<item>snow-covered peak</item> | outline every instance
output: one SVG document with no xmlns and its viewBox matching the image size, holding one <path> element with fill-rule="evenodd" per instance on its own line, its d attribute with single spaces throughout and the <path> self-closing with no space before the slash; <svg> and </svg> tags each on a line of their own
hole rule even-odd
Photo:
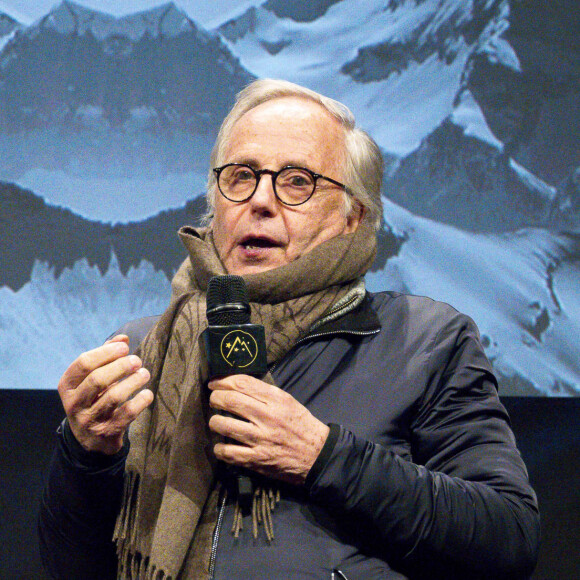
<svg viewBox="0 0 580 580">
<path fill-rule="evenodd" d="M 174 37 L 189 31 L 199 31 L 196 25 L 186 14 L 171 1 L 151 9 L 119 17 L 85 7 L 69 0 L 64 0 L 41 19 L 36 26 L 42 28 L 51 28 L 62 34 L 69 34 L 82 35 L 88 32 L 92 33 L 97 39 L 101 40 L 118 35 L 126 37 L 135 42 L 147 34 L 152 37 Z"/>
<path fill-rule="evenodd" d="M 384 211 L 385 222 L 396 235 L 404 240 L 396 255 L 387 261 L 384 269 L 366 277 L 370 290 L 390 289 L 407 293 L 424 295 L 446 302 L 474 319 L 478 325 L 486 351 L 500 377 L 500 392 L 505 395 L 540 393 L 548 395 L 577 395 L 580 390 L 580 365 L 577 353 L 577 337 L 580 331 L 580 304 L 577 291 L 579 242 L 576 236 L 549 233 L 545 230 L 531 228 L 508 234 L 474 234 L 414 215 L 386 200 Z"/>
<path fill-rule="evenodd" d="M 503 36 L 509 27 L 509 17 L 510 13 L 509 4 L 506 0 L 503 0 L 499 6 L 497 18 L 491 20 L 485 28 L 479 38 L 477 51 L 486 55 L 490 62 L 502 65 L 517 72 L 521 72 L 521 66 L 516 53 L 509 43 Z"/>
<path fill-rule="evenodd" d="M 461 0 L 433 0 L 390 2 L 377 0 L 365 2 L 322 2 L 323 8 L 313 21 L 299 11 L 293 15 L 270 0 L 257 7 L 250 8 L 241 16 L 231 19 L 217 29 L 225 39 L 244 67 L 259 77 L 283 77 L 333 97 L 347 104 L 365 129 L 370 132 L 385 151 L 398 156 L 404 156 L 417 148 L 422 140 L 452 113 L 455 100 L 464 80 L 465 69 L 471 55 L 500 33 L 503 28 L 495 20 L 506 20 L 501 8 L 505 0 L 483 0 L 468 2 Z"/>
<path fill-rule="evenodd" d="M 24 25 L 30 23 L 30 19 L 25 16 L 27 15 L 12 6 L 12 2 L 4 0 L 0 0 L 0 37 L 7 32 L 2 30 L 2 26 L 7 24 L 11 27 L 14 25 Z"/>
<path fill-rule="evenodd" d="M 4 46 L 9 42 L 16 32 L 20 27 L 20 23 L 15 19 L 8 14 L 0 10 L 0 53 Z"/>
<path fill-rule="evenodd" d="M 44 16 L 35 24 L 30 27 L 30 32 L 34 32 L 36 28 L 50 28 L 61 34 L 67 34 L 74 33 L 81 35 L 92 29 L 94 31 L 110 26 L 115 22 L 115 18 L 108 14 L 90 9 L 69 0 L 64 0 Z"/>
<path fill-rule="evenodd" d="M 13 29 L 19 25 L 18 21 L 13 18 L 8 14 L 0 10 L 0 37 L 4 36 L 10 33 Z"/>
<path fill-rule="evenodd" d="M 107 270 L 102 273 L 97 266 L 91 266 L 86 259 L 78 262 L 71 268 L 67 268 L 59 275 L 45 263 L 36 261 L 31 274 L 31 280 L 17 293 L 6 287 L 0 287 L 0 314 L 3 324 L 0 328 L 0 388 L 56 388 L 60 376 L 71 362 L 82 352 L 100 345 L 113 332 L 129 320 L 161 313 L 165 309 L 170 293 L 170 285 L 164 274 L 155 270 L 151 264 L 144 261 L 124 274 L 120 270 L 118 262 L 113 253 Z M 9 332 L 18 337 L 17 342 L 8 338 Z M 22 352 L 27 353 L 26 364 L 22 364 Z"/>
<path fill-rule="evenodd" d="M 458 103 L 452 114 L 451 119 L 454 123 L 463 128 L 465 135 L 476 138 L 483 142 L 487 143 L 499 151 L 503 151 L 503 143 L 497 139 L 490 129 L 479 105 L 470 90 L 464 90 L 458 99 Z"/>
</svg>

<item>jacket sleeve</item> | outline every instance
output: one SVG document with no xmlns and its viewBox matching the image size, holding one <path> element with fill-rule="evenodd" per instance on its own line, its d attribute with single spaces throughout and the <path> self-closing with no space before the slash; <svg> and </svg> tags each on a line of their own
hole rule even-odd
<svg viewBox="0 0 580 580">
<path fill-rule="evenodd" d="M 408 426 L 413 461 L 401 458 L 385 447 L 362 439 L 342 427 L 332 426 L 330 435 L 306 482 L 312 501 L 327 507 L 344 518 L 367 547 L 413 578 L 525 578 L 530 576 L 536 563 L 539 538 L 539 519 L 536 497 L 529 484 L 526 470 L 515 443 L 506 412 L 497 395 L 496 382 L 480 343 L 477 328 L 469 318 L 456 313 L 436 333 L 429 355 L 424 393 L 416 405 Z"/>
<path fill-rule="evenodd" d="M 112 538 L 115 521 L 121 503 L 127 445 L 115 456 L 86 452 L 76 441 L 65 421 L 58 431 L 58 441 L 52 458 L 40 508 L 38 527 L 39 531 L 41 557 L 45 568 L 52 578 L 60 580 L 104 580 L 116 578 L 117 562 L 115 547 Z"/>
</svg>

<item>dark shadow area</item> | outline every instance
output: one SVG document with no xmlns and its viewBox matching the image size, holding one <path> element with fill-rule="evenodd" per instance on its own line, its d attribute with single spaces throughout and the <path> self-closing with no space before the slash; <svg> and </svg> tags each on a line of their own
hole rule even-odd
<svg viewBox="0 0 580 580">
<path fill-rule="evenodd" d="M 533 580 L 573 580 L 580 568 L 580 555 L 577 545 L 580 529 L 580 495 L 577 488 L 580 465 L 580 441 L 577 428 L 580 423 L 580 398 L 506 397 L 504 402 L 510 414 L 518 445 L 529 469 L 530 477 L 539 498 L 541 507 L 543 540 L 539 562 Z M 55 438 L 54 432 L 64 416 L 56 390 L 0 390 L 0 579 L 9 580 L 47 579 L 40 566 L 36 524 L 37 512 L 44 479 Z"/>
</svg>

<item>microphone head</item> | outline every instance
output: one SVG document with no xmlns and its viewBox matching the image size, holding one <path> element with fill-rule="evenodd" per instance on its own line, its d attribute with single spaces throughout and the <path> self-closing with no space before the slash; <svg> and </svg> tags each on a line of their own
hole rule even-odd
<svg viewBox="0 0 580 580">
<path fill-rule="evenodd" d="M 235 275 L 225 275 L 223 276 L 215 276 L 211 278 L 208 285 L 207 298 L 207 308 L 206 313 L 209 325 L 214 326 L 237 324 L 248 324 L 250 321 L 250 307 L 247 292 L 247 287 L 243 278 Z"/>
</svg>

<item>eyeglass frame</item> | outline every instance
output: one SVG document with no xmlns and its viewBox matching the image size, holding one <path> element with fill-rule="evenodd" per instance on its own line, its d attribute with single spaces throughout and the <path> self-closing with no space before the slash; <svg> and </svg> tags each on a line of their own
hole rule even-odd
<svg viewBox="0 0 580 580">
<path fill-rule="evenodd" d="M 269 169 L 263 169 L 257 170 L 247 164 L 241 163 L 228 163 L 220 167 L 214 168 L 212 170 L 216 177 L 217 188 L 223 197 L 234 203 L 242 203 L 248 201 L 254 195 L 258 188 L 262 175 L 266 174 L 270 175 L 272 182 L 272 188 L 276 198 L 279 202 L 286 206 L 295 207 L 302 205 L 311 199 L 316 190 L 318 180 L 323 179 L 339 187 L 349 194 L 350 192 L 346 185 L 339 182 L 333 179 L 317 173 L 307 168 L 298 166 L 286 166 L 277 171 Z M 308 197 L 303 201 L 293 204 L 283 201 L 279 196 L 276 189 L 276 180 L 281 173 L 289 169 L 295 169 L 307 172 L 313 179 L 313 186 L 312 191 Z M 229 166 L 243 167 L 247 168 L 254 174 L 256 182 L 254 189 L 247 197 L 241 200 L 234 200 L 229 198 L 222 190 L 219 183 L 221 173 Z"/>
</svg>

